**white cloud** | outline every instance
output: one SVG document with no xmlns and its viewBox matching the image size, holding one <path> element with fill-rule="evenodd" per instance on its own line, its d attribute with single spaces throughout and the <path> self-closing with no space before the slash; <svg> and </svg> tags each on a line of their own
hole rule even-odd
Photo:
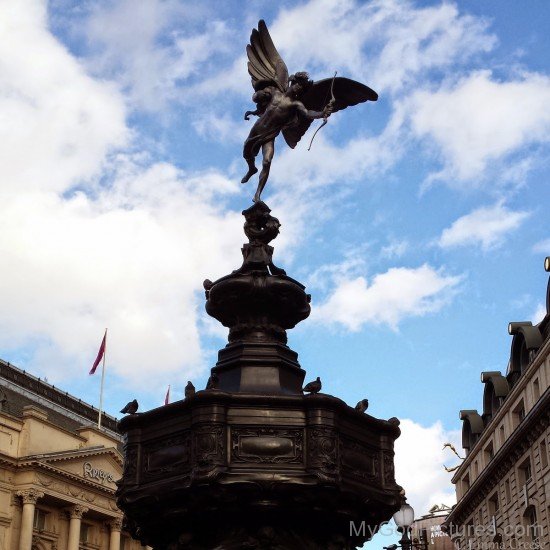
<svg viewBox="0 0 550 550">
<path fill-rule="evenodd" d="M 482 19 L 460 14 L 455 5 L 446 3 L 436 6 L 418 8 L 411 2 L 400 0 L 377 0 L 367 3 L 363 3 L 346 0 L 335 2 L 328 0 L 313 0 L 292 9 L 282 10 L 271 27 L 275 45 L 279 44 L 290 71 L 303 70 L 303 67 L 317 67 L 324 71 L 333 71 L 335 67 L 342 73 L 346 72 L 357 78 L 365 79 L 379 91 L 397 91 L 406 88 L 429 70 L 466 60 L 476 53 L 490 50 L 496 42 L 495 38 L 487 33 L 487 25 Z M 330 48 L 326 43 L 326 37 L 330 37 Z M 302 21 L 309 21 L 305 27 Z"/>
<path fill-rule="evenodd" d="M 530 214 L 523 211 L 512 211 L 499 202 L 493 206 L 479 208 L 470 213 L 459 218 L 448 228 L 444 229 L 439 240 L 439 245 L 444 248 L 449 248 L 458 246 L 479 245 L 485 250 L 501 245 L 504 241 L 504 237 L 509 233 L 517 229 Z"/>
<path fill-rule="evenodd" d="M 355 276 L 360 272 L 364 272 L 366 267 L 364 259 L 359 251 L 354 250 L 346 255 L 347 256 L 341 263 L 326 264 L 315 270 L 308 278 L 308 286 L 312 286 L 320 289 L 327 290 L 329 284 L 343 282 L 348 279 Z"/>
<path fill-rule="evenodd" d="M 0 108 L 2 119 L 0 126 L 0 172 L 2 176 L 1 194 L 9 194 L 29 189 L 37 190 L 46 187 L 60 191 L 98 174 L 105 156 L 109 151 L 126 143 L 129 135 L 125 122 L 125 108 L 122 98 L 112 85 L 89 78 L 80 65 L 48 31 L 45 3 L 38 0 L 22 0 L 10 4 L 9 9 L 4 9 L 0 25 L 2 36 L 0 43 Z"/>
<path fill-rule="evenodd" d="M 177 91 L 181 83 L 196 75 L 200 69 L 213 55 L 227 51 L 230 44 L 230 33 L 225 23 L 203 15 L 199 4 L 182 4 L 173 0 L 122 0 L 95 6 L 87 23 L 87 37 L 96 52 L 90 62 L 96 73 L 116 79 L 127 92 L 134 107 L 152 111 L 159 111 L 171 100 L 185 101 L 185 94 Z M 202 32 L 191 27 L 200 20 L 209 22 Z"/>
<path fill-rule="evenodd" d="M 217 142 L 225 144 L 236 142 L 242 144 L 247 137 L 249 129 L 243 122 L 243 120 L 236 120 L 232 118 L 227 114 L 219 114 L 209 111 L 209 112 L 198 114 L 194 117 L 192 124 L 196 131 L 201 137 Z"/>
<path fill-rule="evenodd" d="M 449 467 L 456 464 L 459 460 L 447 449 L 443 450 L 443 445 L 448 442 L 452 443 L 460 453 L 461 448 L 459 431 L 446 431 L 439 421 L 431 426 L 425 427 L 409 419 L 403 419 L 400 426 L 402 432 L 395 444 L 395 457 L 396 481 L 405 489 L 408 501 L 413 507 L 417 517 L 427 513 L 434 504 L 445 504 L 450 506 L 456 502 L 454 487 L 451 482 L 451 474 L 444 471 L 444 465 Z"/>
<path fill-rule="evenodd" d="M 48 30 L 45 2 L 26 0 L 11 4 L 0 24 L 4 33 L 0 45 L 0 111 L 2 115 L 0 160 L 2 205 L 0 224 L 0 253 L 7 268 L 0 286 L 0 300 L 5 304 L 0 315 L 0 345 L 3 350 L 24 350 L 29 361 L 23 366 L 49 375 L 52 380 L 85 373 L 105 326 L 110 331 L 109 358 L 111 370 L 136 387 L 164 383 L 158 373 L 168 373 L 181 378 L 203 366 L 199 322 L 203 306 L 202 279 L 214 279 L 241 265 L 242 222 L 239 213 L 225 208 L 225 197 L 239 190 L 237 184 L 216 171 L 188 174 L 167 163 L 152 163 L 146 154 L 137 153 L 132 157 L 120 149 L 131 145 L 122 96 L 111 84 L 92 78 Z"/>
<path fill-rule="evenodd" d="M 532 250 L 536 253 L 540 253 L 545 255 L 546 256 L 550 256 L 550 238 L 548 239 L 542 240 L 534 244 Z"/>
<path fill-rule="evenodd" d="M 290 72 L 307 69 L 315 80 L 331 76 L 336 69 L 340 74 L 364 81 L 380 92 L 398 93 L 407 90 L 432 70 L 439 70 L 453 64 L 465 62 L 477 53 L 491 51 L 497 39 L 487 31 L 487 22 L 482 19 L 460 13 L 455 5 L 447 3 L 429 7 L 416 7 L 414 3 L 404 0 L 376 0 L 366 3 L 349 0 L 311 0 L 296 6 L 281 9 L 273 22 L 267 22 L 272 37 Z M 198 88 L 203 94 L 225 94 L 229 91 L 242 93 L 245 89 L 240 82 L 249 82 L 246 73 L 246 59 L 243 55 L 228 69 L 218 76 L 208 78 Z M 326 46 L 330 36 L 330 47 Z"/>
<path fill-rule="evenodd" d="M 399 134 L 399 124 L 394 115 L 380 135 L 373 137 L 359 135 L 340 145 L 332 143 L 326 135 L 331 131 L 324 128 L 325 136 L 321 132 L 317 135 L 310 151 L 307 150 L 313 133 L 308 133 L 293 151 L 288 149 L 284 143 L 280 144 L 276 160 L 272 168 L 273 179 L 277 181 L 277 185 L 288 193 L 302 193 L 336 183 L 358 182 L 368 173 L 371 178 L 387 169 L 398 159 L 403 150 L 403 143 Z M 368 110 L 373 105 L 368 104 L 356 108 Z"/>
<path fill-rule="evenodd" d="M 530 144 L 547 143 L 550 139 L 550 112 L 547 107 L 550 101 L 550 77 L 530 72 L 511 81 L 500 81 L 494 78 L 490 71 L 479 71 L 459 80 L 457 84 L 445 84 L 436 91 L 419 91 L 413 95 L 408 105 L 413 131 L 418 137 L 429 138 L 441 152 L 444 167 L 442 172 L 432 176 L 436 179 L 445 179 L 452 185 L 458 185 L 483 176 L 490 163 L 509 159 L 510 155 Z M 521 173 L 528 169 L 530 164 L 523 159 L 520 172 L 513 174 L 513 180 L 521 179 Z M 502 178 L 509 179 L 504 173 Z"/>
<path fill-rule="evenodd" d="M 393 268 L 384 273 L 374 276 L 370 284 L 364 276 L 340 280 L 325 303 L 313 308 L 312 319 L 329 324 L 338 323 L 353 331 L 357 331 L 365 324 L 386 324 L 394 329 L 405 318 L 437 311 L 450 300 L 455 291 L 461 277 L 445 275 L 426 264 L 418 268 Z"/>
<path fill-rule="evenodd" d="M 538 304 L 536 309 L 530 317 L 532 321 L 533 324 L 537 324 L 543 320 L 547 313 L 546 307 L 544 304 L 540 303 L 541 304 Z"/>
<path fill-rule="evenodd" d="M 239 247 L 243 239 L 239 212 L 221 211 L 224 193 L 233 193 L 237 187 L 218 174 L 184 175 L 170 165 L 158 164 L 148 168 L 126 167 L 110 188 L 102 190 L 96 200 L 78 192 L 68 200 L 48 192 L 25 193 L 5 202 L 0 227 L 0 253 L 9 267 L 0 290 L 0 299 L 4 304 L 0 319 L 0 345 L 5 349 L 27 346 L 35 348 L 31 366 L 57 380 L 70 364 L 75 375 L 89 361 L 103 327 L 108 325 L 110 334 L 109 354 L 112 371 L 144 390 L 153 378 L 161 382 L 162 373 L 184 378 L 203 366 L 198 323 L 204 300 L 201 284 L 206 277 L 214 279 L 239 266 Z"/>
<path fill-rule="evenodd" d="M 397 258 L 401 257 L 408 251 L 410 247 L 410 243 L 405 239 L 400 240 L 393 240 L 386 246 L 382 247 L 381 252 L 381 256 L 385 258 Z"/>
</svg>

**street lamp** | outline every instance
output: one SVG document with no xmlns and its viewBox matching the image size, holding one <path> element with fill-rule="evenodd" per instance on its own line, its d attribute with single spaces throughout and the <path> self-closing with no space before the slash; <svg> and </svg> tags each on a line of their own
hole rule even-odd
<svg viewBox="0 0 550 550">
<path fill-rule="evenodd" d="M 395 544 L 383 548 L 386 550 L 397 550 L 398 548 L 402 548 L 402 550 L 406 550 L 427 549 L 427 541 L 420 540 L 420 544 L 416 539 L 412 542 L 409 536 L 409 530 L 414 521 L 414 511 L 412 507 L 405 502 L 400 509 L 393 516 L 394 521 L 403 534 L 399 545 Z"/>
<path fill-rule="evenodd" d="M 401 528 L 403 534 L 401 540 L 399 541 L 402 549 L 405 550 L 411 550 L 412 545 L 408 533 L 409 529 L 412 524 L 414 520 L 414 511 L 412 507 L 405 502 L 400 509 L 394 514 L 393 518 L 397 526 Z"/>
</svg>

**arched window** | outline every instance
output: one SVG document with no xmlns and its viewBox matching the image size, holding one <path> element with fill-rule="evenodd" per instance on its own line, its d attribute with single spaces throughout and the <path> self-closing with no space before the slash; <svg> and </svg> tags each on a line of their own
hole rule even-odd
<svg viewBox="0 0 550 550">
<path fill-rule="evenodd" d="M 537 522 L 537 516 L 535 507 L 531 505 L 526 508 L 523 514 L 522 522 L 524 527 L 526 540 L 532 542 L 538 542 L 542 530 L 542 526 L 539 526 Z"/>
</svg>

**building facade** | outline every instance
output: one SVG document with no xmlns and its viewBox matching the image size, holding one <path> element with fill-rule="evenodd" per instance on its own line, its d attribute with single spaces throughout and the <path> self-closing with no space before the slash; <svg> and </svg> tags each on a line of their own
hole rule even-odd
<svg viewBox="0 0 550 550">
<path fill-rule="evenodd" d="M 116 431 L 116 418 L 103 414 L 101 430 L 97 428 L 98 410 L 76 398 L 35 377 L 0 360 L 0 550 L 137 550 L 143 547 L 124 532 L 123 517 L 115 502 L 116 481 L 122 474 L 121 438 Z"/>
<path fill-rule="evenodd" d="M 411 527 L 411 536 L 417 547 L 426 550 L 454 550 L 454 546 L 451 539 L 441 527 L 451 508 L 443 504 L 433 506 L 429 511 L 429 513 L 415 520 Z"/>
<path fill-rule="evenodd" d="M 546 298 L 546 315 L 538 325 L 527 322 L 509 323 L 509 332 L 512 336 L 510 359 L 505 375 L 495 371 L 481 373 L 483 392 L 483 409 L 480 415 L 477 410 L 464 410 L 459 413 L 463 422 L 462 443 L 466 456 L 452 479 L 456 487 L 457 502 L 444 524 L 458 549 L 524 548 L 529 549 L 550 548 L 550 474 L 548 449 L 550 441 L 550 280 Z M 550 257 L 545 260 L 546 271 L 550 271 Z"/>
</svg>

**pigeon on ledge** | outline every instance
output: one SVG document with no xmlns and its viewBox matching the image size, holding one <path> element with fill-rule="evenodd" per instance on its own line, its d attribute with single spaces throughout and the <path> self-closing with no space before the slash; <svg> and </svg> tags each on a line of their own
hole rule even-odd
<svg viewBox="0 0 550 550">
<path fill-rule="evenodd" d="M 362 413 L 365 413 L 368 408 L 369 404 L 368 399 L 364 399 L 360 401 L 359 401 L 355 407 L 355 411 L 356 410 Z"/>
<path fill-rule="evenodd" d="M 192 397 L 194 394 L 195 396 L 195 388 L 191 381 L 188 381 L 188 382 L 185 388 L 185 394 L 184 392 L 185 398 L 186 399 Z"/>
<path fill-rule="evenodd" d="M 139 406 L 138 402 L 135 398 L 134 400 L 126 404 L 126 405 L 120 412 L 123 414 L 135 414 L 137 411 Z"/>
<path fill-rule="evenodd" d="M 319 393 L 322 387 L 322 384 L 320 378 L 321 377 L 317 377 L 315 381 L 310 382 L 304 386 L 303 391 L 308 393 L 315 394 Z"/>
</svg>

